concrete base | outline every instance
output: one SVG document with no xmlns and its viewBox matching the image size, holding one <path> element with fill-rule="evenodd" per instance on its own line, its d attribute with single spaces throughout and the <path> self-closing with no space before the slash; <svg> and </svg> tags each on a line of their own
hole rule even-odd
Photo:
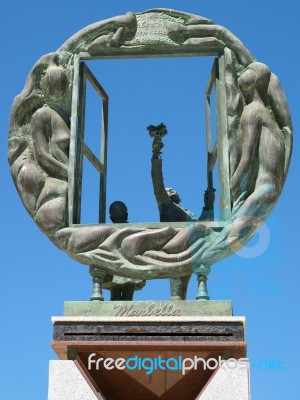
<svg viewBox="0 0 300 400">
<path fill-rule="evenodd" d="M 217 301 L 208 301 L 204 300 L 196 301 L 187 301 L 179 300 L 177 301 L 112 301 L 108 302 L 96 301 L 89 301 L 85 302 L 75 301 L 69 301 L 64 303 L 64 316 L 108 317 L 146 317 L 159 316 L 163 317 L 210 316 L 232 316 L 232 302 L 227 300 Z"/>
<path fill-rule="evenodd" d="M 204 388 L 196 399 L 197 400 L 250 400 L 250 381 L 249 376 L 250 366 L 248 361 L 240 361 L 238 368 L 232 369 L 230 362 L 226 363 L 214 373 Z"/>
<path fill-rule="evenodd" d="M 91 381 L 84 371 L 76 361 L 71 361 L 61 360 L 59 361 L 50 361 L 49 368 L 49 383 L 48 400 L 99 400 L 104 399 L 103 395 L 96 390 L 99 390 L 92 380 Z M 241 362 L 233 369 L 233 363 L 225 362 L 222 367 L 217 369 L 210 378 L 195 400 L 250 400 L 249 375 L 249 363 L 246 361 Z M 155 398 L 159 399 L 163 393 L 156 392 L 156 396 L 152 391 L 153 400 Z"/>
<path fill-rule="evenodd" d="M 48 400 L 97 400 L 101 399 L 87 376 L 85 376 L 76 362 L 67 360 L 51 360 L 49 363 L 49 381 Z"/>
</svg>

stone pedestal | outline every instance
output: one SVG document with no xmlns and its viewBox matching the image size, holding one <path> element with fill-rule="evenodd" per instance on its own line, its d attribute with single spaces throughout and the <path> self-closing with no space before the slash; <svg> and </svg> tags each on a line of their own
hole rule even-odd
<svg viewBox="0 0 300 400">
<path fill-rule="evenodd" d="M 51 360 L 49 363 L 49 383 L 48 400 L 87 400 L 99 400 L 99 395 L 94 386 L 94 383 L 90 381 L 88 376 L 80 366 L 79 362 L 68 360 Z"/>
<path fill-rule="evenodd" d="M 132 302 L 136 305 L 129 310 L 125 304 L 119 303 L 124 309 L 115 316 L 75 316 L 53 317 L 54 337 L 52 346 L 61 361 L 51 362 L 50 375 L 49 400 L 68 399 L 100 399 L 113 400 L 124 399 L 139 400 L 170 399 L 192 400 L 196 399 L 249 400 L 249 367 L 246 358 L 246 345 L 244 335 L 244 317 L 195 315 L 198 307 L 198 314 L 205 313 L 210 302 L 189 302 L 190 316 L 176 315 L 176 310 L 182 313 L 189 306 L 183 302 Z M 65 313 L 72 313 L 70 307 L 66 304 Z M 106 306 L 102 304 L 99 309 L 105 307 L 113 307 L 112 303 Z M 229 313 L 228 308 L 221 308 L 223 313 Z M 134 311 L 137 316 L 127 316 Z M 165 315 L 171 312 L 175 315 Z M 86 390 L 86 396 L 81 396 Z"/>
</svg>

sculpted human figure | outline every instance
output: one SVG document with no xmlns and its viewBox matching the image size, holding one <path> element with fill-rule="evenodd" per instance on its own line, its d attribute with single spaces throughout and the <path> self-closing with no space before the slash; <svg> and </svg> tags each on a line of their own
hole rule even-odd
<svg viewBox="0 0 300 400">
<path fill-rule="evenodd" d="M 134 291 L 142 289 L 145 285 L 145 281 L 140 280 L 121 277 L 120 276 L 107 274 L 105 277 L 102 287 L 110 290 L 111 294 L 110 301 L 116 301 L 121 300 L 126 301 L 133 300 Z M 121 201 L 114 201 L 109 208 L 110 218 L 113 223 L 128 223 L 128 213 L 126 205 Z"/>
<path fill-rule="evenodd" d="M 40 81 L 40 88 L 42 92 L 43 104 L 31 115 L 30 126 L 32 137 L 32 148 L 27 148 L 12 163 L 12 171 L 20 191 L 26 192 L 25 204 L 30 213 L 34 215 L 35 220 L 43 226 L 46 232 L 50 233 L 65 225 L 66 217 L 68 166 L 69 136 L 69 110 L 65 103 L 65 96 L 68 89 L 68 81 L 64 68 L 54 65 L 49 65 Z"/>
<path fill-rule="evenodd" d="M 238 57 L 239 61 L 242 65 L 246 65 L 254 61 L 254 58 L 250 52 L 245 48 L 240 40 L 233 34 L 229 30 L 222 26 L 211 23 L 196 23 L 190 22 L 186 25 L 177 22 L 173 23 L 168 26 L 168 32 L 170 37 L 174 40 L 187 45 L 200 44 L 202 38 L 209 38 L 214 37 L 233 50 Z"/>
<path fill-rule="evenodd" d="M 292 128 L 286 99 L 277 78 L 267 67 L 255 62 L 254 57 L 231 32 L 207 19 L 190 14 L 164 9 L 154 9 L 136 14 L 131 13 L 95 23 L 82 29 L 68 40 L 55 52 L 42 57 L 31 69 L 24 88 L 13 103 L 9 133 L 9 160 L 14 181 L 21 198 L 29 213 L 52 242 L 80 263 L 90 266 L 96 290 L 100 286 L 106 273 L 137 279 L 150 279 L 186 276 L 193 271 L 197 276 L 200 283 L 207 277 L 211 265 L 225 258 L 243 246 L 270 213 L 281 192 L 288 169 L 292 144 Z M 213 224 L 189 223 L 179 227 L 168 224 L 156 227 L 145 224 L 117 224 L 90 226 L 69 226 L 67 218 L 67 173 L 69 145 L 69 121 L 72 98 L 70 89 L 74 78 L 80 77 L 79 58 L 82 51 L 84 58 L 141 56 L 194 54 L 218 54 L 219 84 L 225 89 L 218 92 L 227 99 L 220 109 L 220 126 L 227 123 L 228 139 L 228 152 L 225 144 L 223 156 L 228 157 L 231 192 L 222 194 L 232 198 L 231 219 L 224 221 L 224 226 L 217 227 Z M 153 175 L 161 189 L 155 192 L 162 221 L 194 221 L 194 215 L 180 205 L 180 197 L 175 190 L 165 190 L 162 175 L 162 163 L 160 159 L 161 141 L 155 139 L 153 145 Z M 174 285 L 174 298 L 184 298 L 186 289 L 184 281 L 189 277 L 177 279 L 178 286 Z M 206 215 L 202 213 L 201 219 L 211 220 L 210 208 L 205 206 Z M 74 171 L 77 158 L 73 157 L 69 168 L 70 172 Z M 208 197 L 210 207 L 213 196 L 211 187 Z M 95 299 L 101 299 L 100 291 L 95 290 Z"/>
<path fill-rule="evenodd" d="M 163 145 L 159 136 L 154 137 L 152 149 L 151 172 L 154 192 L 159 210 L 160 218 L 160 222 L 175 222 L 198 221 L 197 217 L 189 210 L 181 206 L 181 198 L 174 188 L 165 188 L 163 179 L 162 166 L 162 160 L 160 156 Z M 190 275 L 189 275 L 178 278 L 170 278 L 171 294 L 171 300 L 185 300 L 187 291 L 188 283 L 190 279 Z M 208 200 L 207 189 L 204 196 L 205 202 L 205 206 L 199 219 L 209 219 Z M 148 129 L 151 136 L 151 128 L 153 133 L 155 126 L 150 126 Z M 160 129 L 163 125 L 162 123 L 159 127 Z"/>
<path fill-rule="evenodd" d="M 234 199 L 238 199 L 242 202 L 246 198 L 242 208 L 235 216 L 236 220 L 232 226 L 230 236 L 237 237 L 241 235 L 244 229 L 252 225 L 255 218 L 259 218 L 258 224 L 278 199 L 284 180 L 284 169 L 286 153 L 284 135 L 291 135 L 291 124 L 288 109 L 276 107 L 276 97 L 284 96 L 276 77 L 271 75 L 269 68 L 264 64 L 256 62 L 248 66 L 238 79 L 238 84 L 246 102 L 241 117 L 239 131 L 241 146 L 240 160 L 231 179 L 231 189 Z"/>
<path fill-rule="evenodd" d="M 66 75 L 62 67 L 50 66 L 46 71 L 41 81 L 41 87 L 46 99 L 45 105 L 34 113 L 31 120 L 33 144 L 36 158 L 45 171 L 52 177 L 67 180 L 68 176 L 68 161 L 69 139 L 69 120 L 68 116 L 62 117 L 62 100 L 66 92 L 68 84 Z"/>
<path fill-rule="evenodd" d="M 118 16 L 94 23 L 83 29 L 78 32 L 69 39 L 60 47 L 59 51 L 70 51 L 74 52 L 83 51 L 97 51 L 105 46 L 112 47 L 116 47 L 122 45 L 126 40 L 130 40 L 134 35 L 137 27 L 137 23 L 135 14 L 129 12 L 124 15 Z"/>
</svg>

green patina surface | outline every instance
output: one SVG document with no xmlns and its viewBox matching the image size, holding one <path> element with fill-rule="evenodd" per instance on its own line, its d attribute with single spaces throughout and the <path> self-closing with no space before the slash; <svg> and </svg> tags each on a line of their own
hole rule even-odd
<svg viewBox="0 0 300 400">
<path fill-rule="evenodd" d="M 125 316 L 180 315 L 184 316 L 203 315 L 227 315 L 219 302 L 207 304 L 200 300 L 209 299 L 206 283 L 211 266 L 239 250 L 250 238 L 271 212 L 278 199 L 287 175 L 292 149 L 292 123 L 286 98 L 278 79 L 265 64 L 258 62 L 237 37 L 225 28 L 206 18 L 171 9 L 152 9 L 136 14 L 131 12 L 89 25 L 73 35 L 57 51 L 41 57 L 30 71 L 24 89 L 15 99 L 12 107 L 9 131 L 9 161 L 13 179 L 27 211 L 52 242 L 78 262 L 89 266 L 93 282 L 92 304 L 67 306 L 65 315 L 116 315 L 119 310 L 97 300 L 103 300 L 102 287 L 111 289 L 105 284 L 113 282 L 108 276 L 143 282 L 150 279 L 171 278 L 171 299 L 185 298 L 187 284 L 186 277 L 195 272 L 198 280 L 197 304 L 184 306 L 174 303 L 172 307 L 162 303 L 122 303 Z M 220 222 L 204 220 L 186 223 L 172 216 L 161 218 L 166 223 L 118 224 L 105 224 L 108 118 L 108 95 L 84 62 L 90 60 L 165 57 L 179 57 L 184 56 L 214 56 L 215 60 L 205 94 L 207 177 L 209 212 L 213 212 L 213 168 L 217 165 Z M 87 159 L 100 175 L 99 225 L 82 225 L 80 217 L 82 190 L 82 174 L 83 156 Z M 95 155 L 84 141 L 86 90 L 88 80 L 102 100 L 101 156 Z M 212 124 L 213 119 L 216 123 L 215 145 L 213 142 Z M 214 92 L 216 110 L 211 109 L 211 96 Z"/>
</svg>

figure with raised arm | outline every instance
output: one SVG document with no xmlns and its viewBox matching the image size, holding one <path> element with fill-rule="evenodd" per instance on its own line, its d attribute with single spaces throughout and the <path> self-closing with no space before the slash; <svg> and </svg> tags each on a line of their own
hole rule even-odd
<svg viewBox="0 0 300 400">
<path fill-rule="evenodd" d="M 160 222 L 177 222 L 198 221 L 198 218 L 189 210 L 181 206 L 181 198 L 175 189 L 171 188 L 165 188 L 163 179 L 162 166 L 161 151 L 164 146 L 161 139 L 167 134 L 167 128 L 163 123 L 157 126 L 150 125 L 147 128 L 151 137 L 153 137 L 151 168 L 151 172 L 154 192 L 160 215 Z M 171 295 L 171 300 L 185 300 L 186 298 L 188 284 L 190 279 L 190 275 L 170 279 Z M 204 206 L 199 220 L 205 220 L 209 219 L 210 211 L 208 208 L 208 190 L 206 190 L 204 196 Z"/>
</svg>

